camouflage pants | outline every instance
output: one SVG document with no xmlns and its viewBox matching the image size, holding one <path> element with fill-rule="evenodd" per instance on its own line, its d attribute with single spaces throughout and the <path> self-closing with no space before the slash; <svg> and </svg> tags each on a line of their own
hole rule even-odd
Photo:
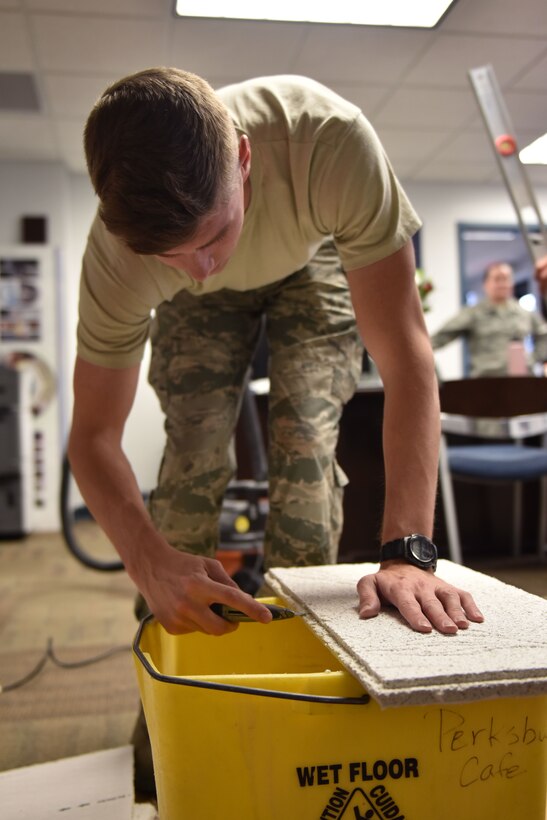
<svg viewBox="0 0 547 820">
<path fill-rule="evenodd" d="M 149 379 L 159 398 L 164 413 L 167 439 L 157 487 L 152 494 L 148 508 L 156 527 L 174 547 L 190 552 L 214 556 L 218 541 L 218 519 L 225 489 L 234 472 L 233 435 L 245 380 L 265 315 L 270 358 L 269 363 L 270 391 L 268 409 L 268 468 L 270 509 L 264 543 L 265 566 L 311 565 L 335 562 L 342 525 L 342 487 L 347 479 L 334 460 L 339 421 L 344 403 L 353 395 L 361 368 L 362 344 L 358 335 L 347 282 L 332 245 L 326 245 L 306 267 L 279 282 L 246 292 L 225 290 L 197 297 L 184 290 L 158 308 L 152 334 L 152 354 Z"/>
</svg>

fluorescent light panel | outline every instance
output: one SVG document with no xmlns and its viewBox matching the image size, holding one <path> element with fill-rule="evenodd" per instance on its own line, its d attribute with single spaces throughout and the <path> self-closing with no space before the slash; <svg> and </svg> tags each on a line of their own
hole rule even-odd
<svg viewBox="0 0 547 820">
<path fill-rule="evenodd" d="M 547 164 L 547 133 L 531 143 L 520 151 L 519 154 L 520 159 L 523 164 Z"/>
<path fill-rule="evenodd" d="M 337 0 L 333 3 L 319 0 L 279 0 L 275 3 L 255 0 L 176 0 L 176 16 L 206 17 L 232 19 L 265 20 L 343 24 L 429 28 L 434 27 L 449 7 L 456 0 L 420 0 L 416 2 L 408 0 Z"/>
</svg>

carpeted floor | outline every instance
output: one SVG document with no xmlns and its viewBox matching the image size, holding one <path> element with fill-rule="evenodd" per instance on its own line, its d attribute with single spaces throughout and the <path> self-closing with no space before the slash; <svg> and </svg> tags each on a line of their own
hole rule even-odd
<svg viewBox="0 0 547 820">
<path fill-rule="evenodd" d="M 12 768 L 128 744 L 139 702 L 138 691 L 130 647 L 136 626 L 132 610 L 134 588 L 125 573 L 105 573 L 87 569 L 69 553 L 58 535 L 34 535 L 26 539 L 0 543 L 0 683 L 3 689 L 0 699 L 0 723 L 2 730 L 0 749 L 0 771 Z M 9 686 L 29 673 L 43 657 L 48 639 L 52 639 L 54 656 L 64 663 L 74 664 L 97 656 L 114 647 L 125 647 L 122 651 L 96 663 L 74 668 L 61 668 L 48 659 L 40 673 L 26 684 L 10 691 Z"/>
<path fill-rule="evenodd" d="M 0 696 L 0 723 L 2 730 L 0 749 L 0 771 L 127 744 L 130 738 L 139 702 L 138 690 L 130 647 L 136 628 L 133 610 L 134 587 L 124 572 L 105 573 L 86 568 L 69 553 L 61 537 L 57 535 L 34 535 L 14 542 L 0 541 L 0 683 L 4 689 Z M 494 567 L 476 566 L 481 570 L 538 595 L 547 597 L 547 566 L 521 564 L 513 567 L 502 563 Z M 4 688 L 28 674 L 43 656 L 48 639 L 52 639 L 55 656 L 62 662 L 75 663 L 92 658 L 112 648 L 123 646 L 124 650 L 104 660 L 77 668 L 61 668 L 49 660 L 34 679 L 12 691 Z M 93 524 L 79 524 L 78 536 L 86 548 L 91 543 L 97 555 L 103 557 L 110 548 L 102 542 Z"/>
</svg>

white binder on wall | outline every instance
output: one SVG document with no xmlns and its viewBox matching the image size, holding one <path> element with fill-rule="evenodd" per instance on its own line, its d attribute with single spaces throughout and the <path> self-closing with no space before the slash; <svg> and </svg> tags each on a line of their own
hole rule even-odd
<svg viewBox="0 0 547 820">
<path fill-rule="evenodd" d="M 63 436 L 61 387 L 64 383 L 63 359 L 60 354 L 63 313 L 61 299 L 59 255 L 52 248 L 42 245 L 0 246 L 0 363 L 25 377 L 27 400 L 20 411 L 26 415 L 19 427 L 21 437 L 20 449 L 25 455 L 24 478 L 22 482 L 23 504 L 28 511 L 27 530 L 33 532 L 57 531 L 60 527 L 59 510 L 59 495 Z"/>
</svg>

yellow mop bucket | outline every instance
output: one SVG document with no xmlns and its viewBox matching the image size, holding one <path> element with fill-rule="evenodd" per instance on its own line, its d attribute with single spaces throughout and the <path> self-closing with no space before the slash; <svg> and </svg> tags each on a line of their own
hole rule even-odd
<svg viewBox="0 0 547 820">
<path fill-rule="evenodd" d="M 242 623 L 235 632 L 220 638 L 196 633 L 173 637 L 150 617 L 142 622 L 133 645 L 140 690 L 151 740 L 161 820 L 464 820 L 545 820 L 547 747 L 547 697 L 501 699 L 457 704 L 438 704 L 381 709 L 299 617 L 269 624 Z M 266 602 L 284 604 L 281 599 L 262 599 Z"/>
</svg>

